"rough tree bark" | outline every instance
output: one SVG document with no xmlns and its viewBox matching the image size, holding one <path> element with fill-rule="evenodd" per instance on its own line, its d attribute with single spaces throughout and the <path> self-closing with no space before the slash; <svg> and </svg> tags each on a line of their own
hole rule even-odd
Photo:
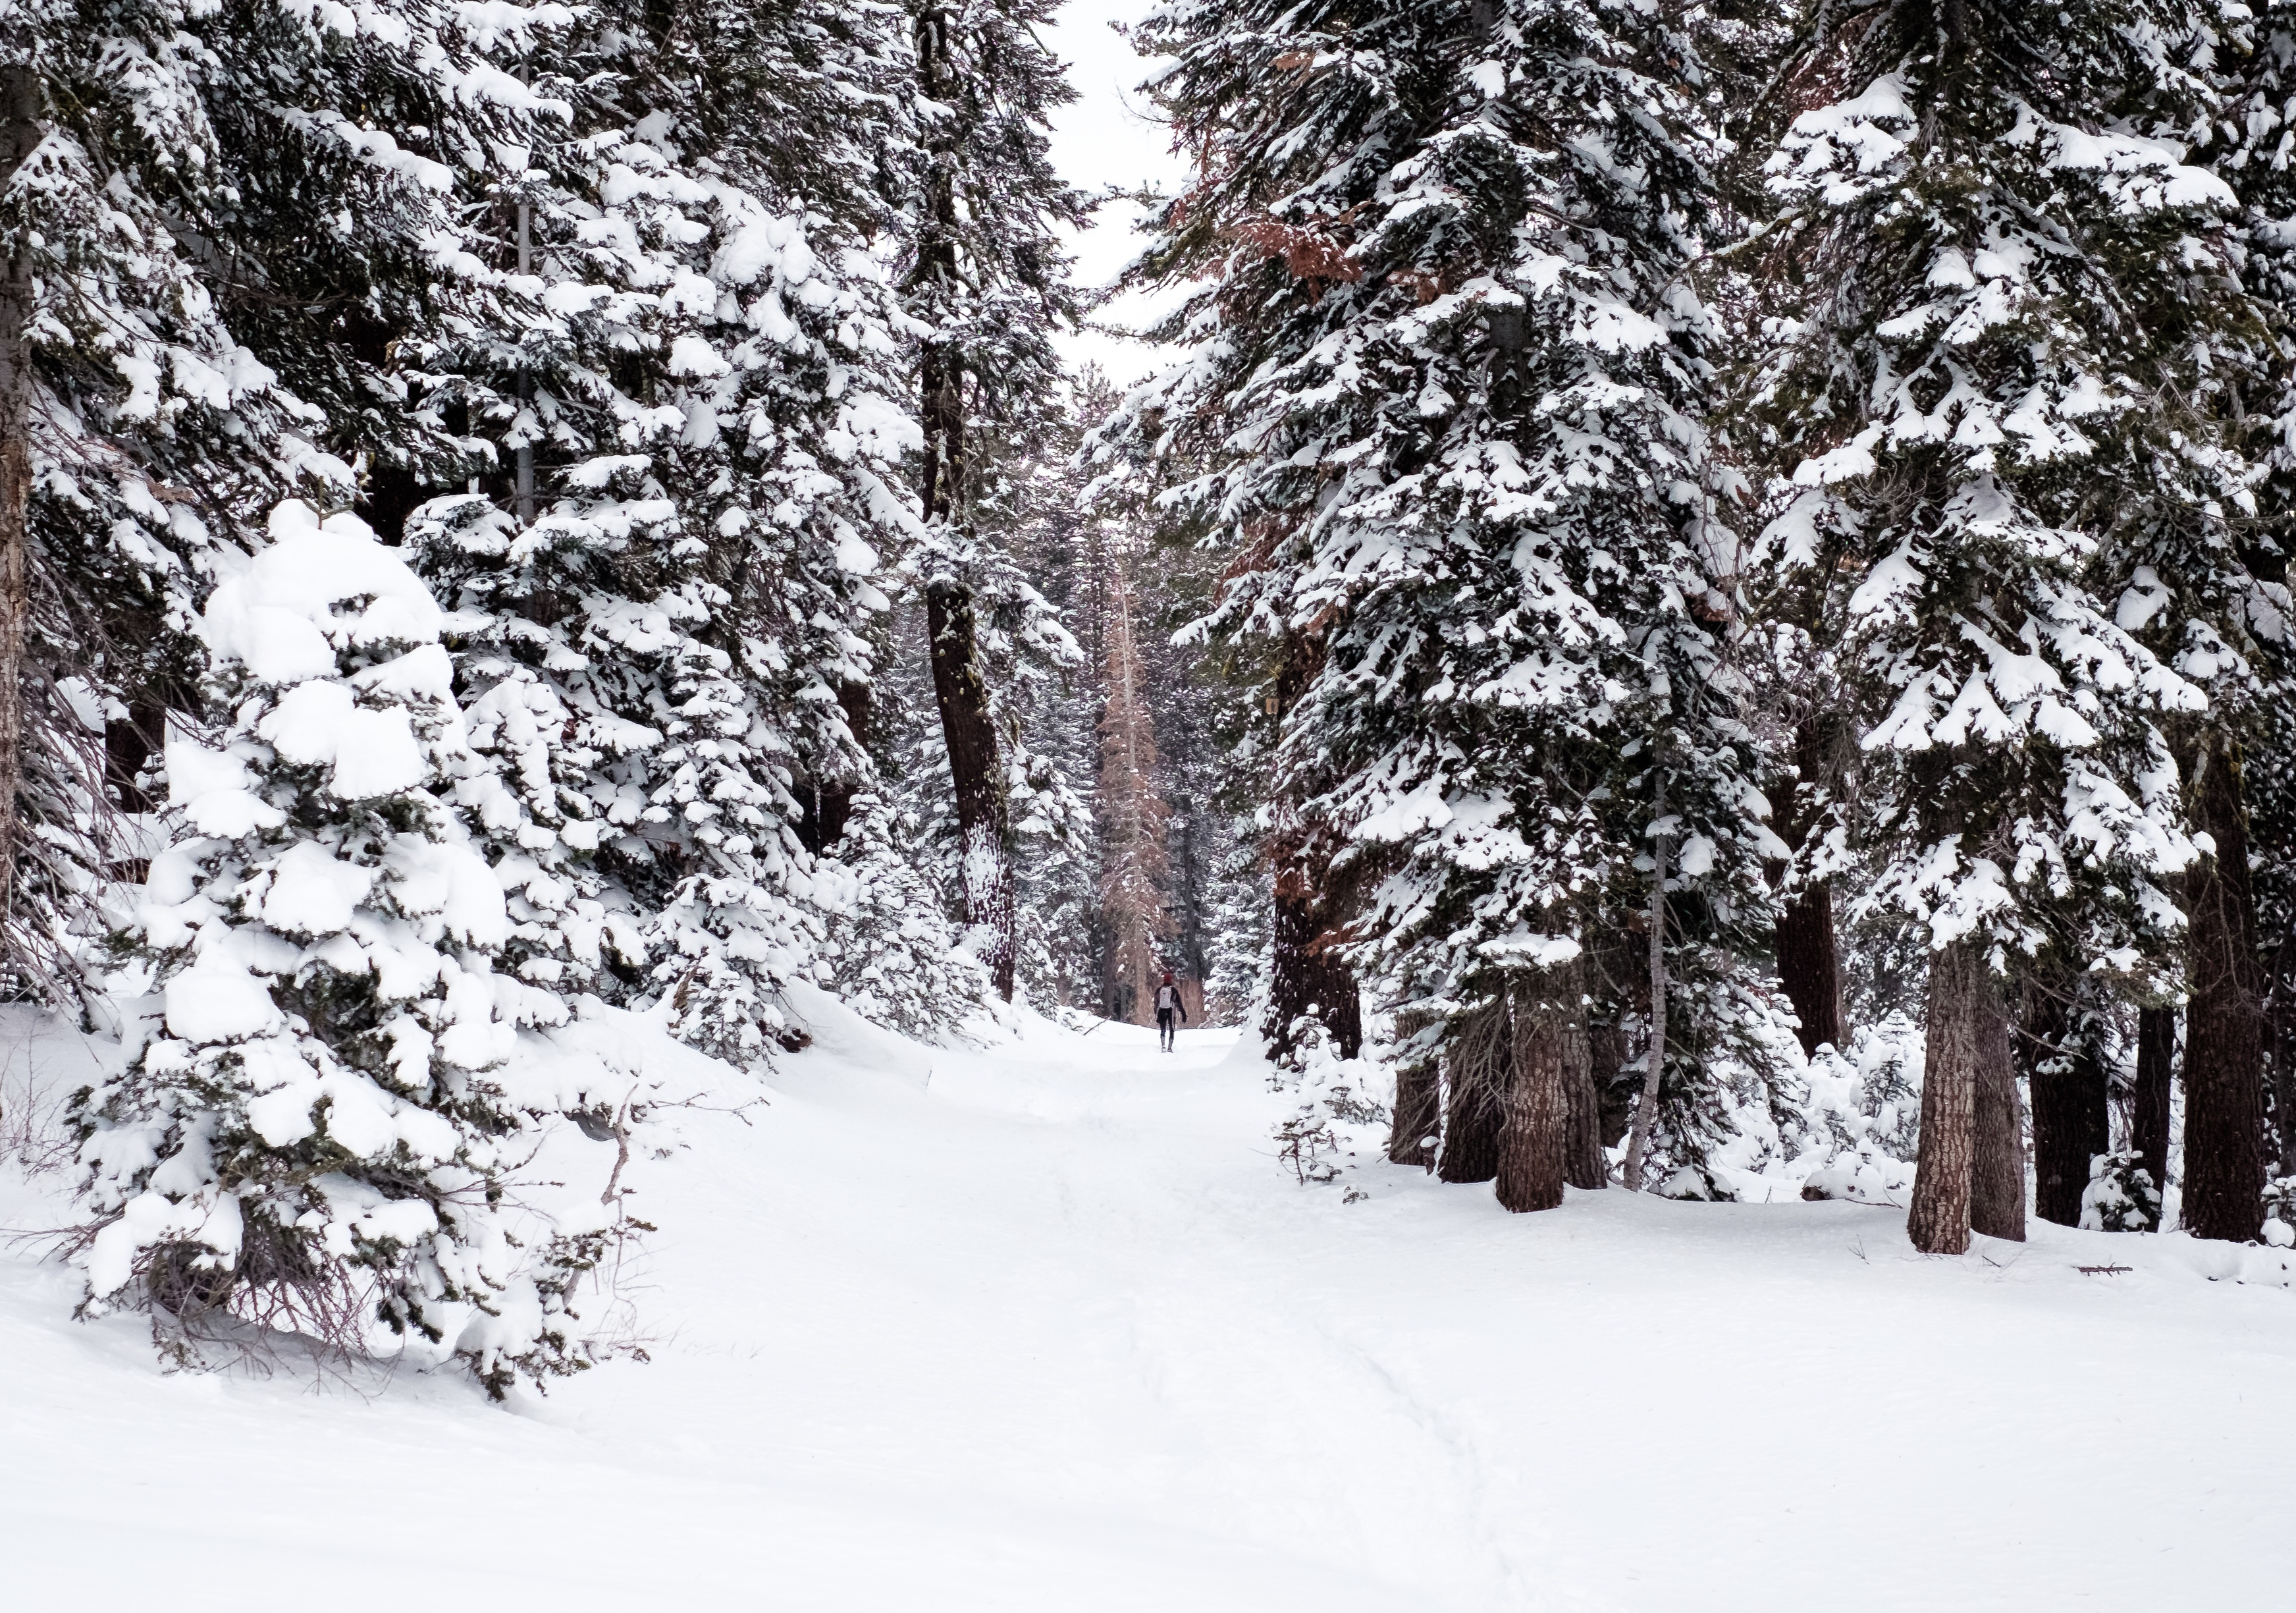
<svg viewBox="0 0 2296 1613">
<path fill-rule="evenodd" d="M 1976 1056 L 1970 1214 L 1972 1230 L 1998 1239 L 2022 1242 L 2026 1236 L 2025 1179 L 2026 1164 L 2022 1107 L 2019 1096 L 2006 1000 L 1988 975 L 1972 1005 Z"/>
<path fill-rule="evenodd" d="M 1908 1217 L 1907 1232 L 1915 1248 L 1928 1254 L 1962 1254 L 1970 1247 L 1972 1187 L 1980 1041 L 1986 1000 L 1994 991 L 1981 954 L 1968 943 L 1956 943 L 1931 954 L 1928 991 L 1925 1064 L 1915 1182 Z"/>
<path fill-rule="evenodd" d="M 1776 926 L 1775 943 L 1781 983 L 1800 1022 L 1797 1035 L 1807 1057 L 1822 1045 L 1844 1046 L 1846 1040 L 1837 940 L 1829 884 L 1819 884 L 1807 889 L 1784 906 Z M 1795 730 L 1795 755 L 1800 782 L 1819 785 L 1828 778 L 1828 725 L 1816 716 L 1803 719 Z M 1799 852 L 1814 827 L 1808 812 L 1798 810 L 1794 783 L 1786 781 L 1770 792 L 1774 817 L 1785 844 Z"/>
<path fill-rule="evenodd" d="M 1466 1183 L 1491 1181 L 1498 1173 L 1501 1136 L 1514 1062 L 1510 1022 L 1505 1003 L 1497 1001 L 1460 1018 L 1442 1055 L 1450 1086 L 1437 1174 L 1446 1182 Z"/>
<path fill-rule="evenodd" d="M 1566 1074 L 1570 1037 L 1569 999 L 1577 997 L 1576 967 L 1523 975 L 1509 989 L 1512 1078 L 1508 1083 L 1496 1182 L 1496 1197 L 1503 1207 L 1515 1214 L 1554 1208 L 1562 1204 L 1571 1116 Z"/>
<path fill-rule="evenodd" d="M 28 333 L 32 314 L 33 271 L 27 242 L 12 235 L 0 271 L 0 960 L 12 952 L 17 852 L 20 831 L 19 802 L 24 768 L 25 720 L 23 697 L 29 608 L 28 525 L 32 470 L 29 440 L 34 381 Z M 0 67 L 0 187 L 4 187 L 42 138 L 40 81 L 31 66 L 17 64 Z"/>
<path fill-rule="evenodd" d="M 2065 1043 L 2071 1022 L 2070 996 L 2075 983 L 2060 973 L 2028 978 L 2022 987 L 2022 1009 L 2016 1036 L 2019 1066 L 2025 1074 L 2031 1096 L 2036 1214 L 2041 1219 L 2068 1226 L 2078 1225 L 2091 1160 L 2110 1147 L 2109 1082 L 2099 1060 L 2073 1053 Z"/>
<path fill-rule="evenodd" d="M 1425 1167 L 1433 1165 L 1441 1121 L 1440 1085 L 1437 1055 L 1411 1046 L 1432 1028 L 1434 1017 L 1424 1009 L 1406 1008 L 1397 1014 L 1396 1031 L 1398 1045 L 1406 1050 L 1397 1069 L 1397 1088 L 1387 1152 L 1391 1163 Z"/>
<path fill-rule="evenodd" d="M 2166 1191 L 2174 1066 L 2177 1038 L 2175 1009 L 2164 1007 L 2141 1008 L 2138 1015 L 2136 1066 L 2131 1105 L 2132 1145 L 2157 1191 Z"/>
<path fill-rule="evenodd" d="M 2255 942 L 2255 912 L 2247 861 L 2246 819 L 2238 758 L 2229 748 L 2213 741 L 2199 747 L 2185 784 L 2198 826 L 2215 839 L 2215 852 L 2187 874 L 2189 999 L 2185 1044 L 2185 1114 L 2182 1202 L 2185 1227 L 2197 1237 L 2244 1242 L 2260 1236 L 2265 1171 L 2262 1093 L 2262 983 Z"/>
</svg>

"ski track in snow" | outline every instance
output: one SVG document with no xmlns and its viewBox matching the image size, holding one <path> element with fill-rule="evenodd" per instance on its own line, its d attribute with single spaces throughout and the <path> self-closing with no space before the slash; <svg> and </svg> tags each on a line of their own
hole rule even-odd
<svg viewBox="0 0 2296 1613">
<path fill-rule="evenodd" d="M 639 1211 L 658 1226 L 631 1282 L 652 1362 L 611 1365 L 503 1411 L 451 1374 L 316 1385 L 308 1373 L 161 1374 L 138 1321 L 71 1323 L 72 1274 L 17 1248 L 0 1263 L 0 1568 L 10 1613 L 144 1605 L 250 1610 L 462 1606 L 511 1609 L 1041 1610 L 1275 1610 L 2168 1609 L 2274 1605 L 2296 1567 L 2287 1454 L 2296 1441 L 2296 1293 L 2201 1279 L 2183 1241 L 2035 1229 L 2031 1243 L 1925 1261 L 1906 1245 L 1900 1212 L 1843 1204 L 1716 1206 L 1576 1192 L 1559 1213 L 1510 1218 L 1488 1195 L 1364 1157 L 1350 1176 L 1371 1198 L 1295 1185 L 1273 1158 L 1268 1128 L 1296 1104 L 1218 1032 L 1188 1033 L 1170 1057 L 1130 1026 L 1079 1037 L 1032 1020 L 1002 1046 L 897 1059 L 866 1033 L 834 1034 L 763 1082 L 767 1108 L 682 1117 L 686 1152 L 638 1167 Z M 65 1210 L 6 1173 L 0 1222 L 51 1225 Z"/>
</svg>

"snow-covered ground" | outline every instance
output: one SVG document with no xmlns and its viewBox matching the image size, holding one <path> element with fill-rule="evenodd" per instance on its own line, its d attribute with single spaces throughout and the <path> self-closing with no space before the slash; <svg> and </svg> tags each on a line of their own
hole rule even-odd
<svg viewBox="0 0 2296 1613">
<path fill-rule="evenodd" d="M 1482 1188 L 1449 1188 L 1366 1157 L 1346 1179 L 1369 1197 L 1295 1184 L 1272 1160 L 1268 1127 L 1297 1105 L 1222 1033 L 1186 1033 L 1172 1057 L 1128 1026 L 1078 1035 L 1039 1023 L 985 1051 L 920 1051 L 840 1023 L 761 1084 L 767 1107 L 681 1115 L 687 1152 L 636 1166 L 642 1213 L 660 1227 L 634 1287 L 652 1361 L 611 1365 L 505 1411 L 452 1375 L 319 1387 L 306 1376 L 162 1375 L 138 1321 L 71 1322 L 72 1275 L 16 1249 L 0 1262 L 0 1604 L 14 1613 L 94 1609 L 775 1609 L 776 1613 L 1617 1609 L 2241 1609 L 2281 1606 L 2296 1575 L 2296 1293 L 2206 1277 L 2220 1253 L 2168 1239 L 2036 1229 L 2032 1241 L 1944 1260 L 1914 1256 L 1892 1210 L 1839 1203 L 1711 1205 L 1576 1193 L 1559 1213 L 1507 1217 Z M 0 1222 L 52 1224 L 61 1202 L 8 1173 Z M 70 1062 L 53 1039 L 39 1044 L 51 1078 Z"/>
</svg>

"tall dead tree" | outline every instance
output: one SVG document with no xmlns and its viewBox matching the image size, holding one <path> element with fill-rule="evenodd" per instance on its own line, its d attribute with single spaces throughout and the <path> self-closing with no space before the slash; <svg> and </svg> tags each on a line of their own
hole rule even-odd
<svg viewBox="0 0 2296 1613">
<path fill-rule="evenodd" d="M 1101 756 L 1097 804 L 1103 857 L 1097 893 L 1110 937 L 1109 967 L 1118 995 L 1136 1024 L 1153 1024 L 1152 1004 L 1160 965 L 1160 942 L 1171 933 L 1165 893 L 1169 864 L 1165 840 L 1168 812 L 1157 784 L 1158 757 L 1143 662 L 1133 629 L 1128 589 L 1119 564 L 1111 567 L 1105 632 L 1105 704 L 1100 726 Z"/>
</svg>

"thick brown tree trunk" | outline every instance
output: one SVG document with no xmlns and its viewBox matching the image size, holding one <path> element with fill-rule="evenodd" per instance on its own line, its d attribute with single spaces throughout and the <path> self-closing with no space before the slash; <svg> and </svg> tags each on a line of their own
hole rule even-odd
<svg viewBox="0 0 2296 1613">
<path fill-rule="evenodd" d="M 16 868 L 20 835 L 20 807 L 26 737 L 24 692 L 29 608 L 29 532 L 31 465 L 29 438 L 34 383 L 29 333 L 33 309 L 33 268 L 27 242 L 14 235 L 0 268 L 0 963 L 12 953 L 15 928 Z M 0 187 L 4 187 L 42 138 L 40 80 L 32 67 L 20 64 L 0 67 Z"/>
<path fill-rule="evenodd" d="M 2131 1105 L 2132 1145 L 2157 1192 L 2165 1192 L 2168 1177 L 2168 1159 L 2171 1117 L 2173 1068 L 2177 1040 L 2175 1010 L 2168 1008 L 2143 1008 L 2138 1014 L 2136 1066 Z"/>
<path fill-rule="evenodd" d="M 1562 1204 L 1570 1118 L 1566 1072 L 1571 1035 L 1568 999 L 1577 997 L 1575 967 L 1522 976 L 1510 987 L 1513 1066 L 1500 1142 L 1496 1191 L 1500 1205 L 1513 1214 L 1551 1209 Z"/>
<path fill-rule="evenodd" d="M 2198 826 L 2215 839 L 2215 853 L 2187 874 L 2189 998 L 2185 1043 L 2185 1110 L 2182 1205 L 2185 1226 L 2197 1237 L 2243 1241 L 2260 1236 L 2265 1170 L 2262 1098 L 2262 983 L 2256 948 L 2254 907 L 2247 861 L 2245 811 L 2237 755 L 2212 743 L 2202 746 L 2186 786 Z"/>
<path fill-rule="evenodd" d="M 1592 1058 L 1593 1038 L 1587 1018 L 1583 963 L 1572 966 L 1564 1072 L 1568 1118 L 1564 1177 L 1570 1186 L 1586 1191 L 1608 1186 L 1608 1162 L 1603 1149 L 1602 1109 L 1594 1078 Z"/>
<path fill-rule="evenodd" d="M 2027 979 L 2022 989 L 2022 1010 L 2016 1039 L 2019 1066 L 2025 1074 L 2031 1097 L 2035 1214 L 2041 1219 L 2066 1226 L 2077 1226 L 2092 1159 L 2110 1147 L 2109 1082 L 2100 1061 L 2067 1043 L 2072 1023 L 2070 995 L 2077 983 L 2061 974 Z"/>
<path fill-rule="evenodd" d="M 1915 1181 L 1906 1229 L 1915 1249 L 1931 1254 L 1961 1254 L 1969 1249 L 1978 1077 L 1986 998 L 1994 992 L 1982 955 L 1971 944 L 1956 943 L 1931 954 L 1928 991 L 1925 1063 Z"/>
<path fill-rule="evenodd" d="M 1830 886 L 1819 885 L 1788 902 L 1779 917 L 1776 932 L 1777 959 L 1783 987 L 1800 1022 L 1797 1035 L 1807 1057 L 1824 1044 L 1841 1048 L 1846 1040 L 1841 1004 L 1839 963 Z"/>
<path fill-rule="evenodd" d="M 2023 1118 L 2011 1042 L 2011 1023 L 2003 994 L 1988 975 L 1975 1005 L 1974 1133 L 1970 1211 L 1972 1230 L 1998 1239 L 2022 1242 L 2026 1236 L 2026 1160 Z"/>
<path fill-rule="evenodd" d="M 1492 1181 L 1498 1172 L 1501 1135 L 1513 1078 L 1513 1050 L 1510 1020 L 1504 1002 L 1495 1002 L 1459 1019 L 1443 1053 L 1450 1089 L 1438 1170 L 1439 1180 L 1456 1184 Z"/>
<path fill-rule="evenodd" d="M 1387 1156 L 1395 1164 L 1424 1166 L 1432 1163 L 1441 1120 L 1439 1081 L 1433 1063 L 1423 1063 L 1399 1070 Z"/>
</svg>

